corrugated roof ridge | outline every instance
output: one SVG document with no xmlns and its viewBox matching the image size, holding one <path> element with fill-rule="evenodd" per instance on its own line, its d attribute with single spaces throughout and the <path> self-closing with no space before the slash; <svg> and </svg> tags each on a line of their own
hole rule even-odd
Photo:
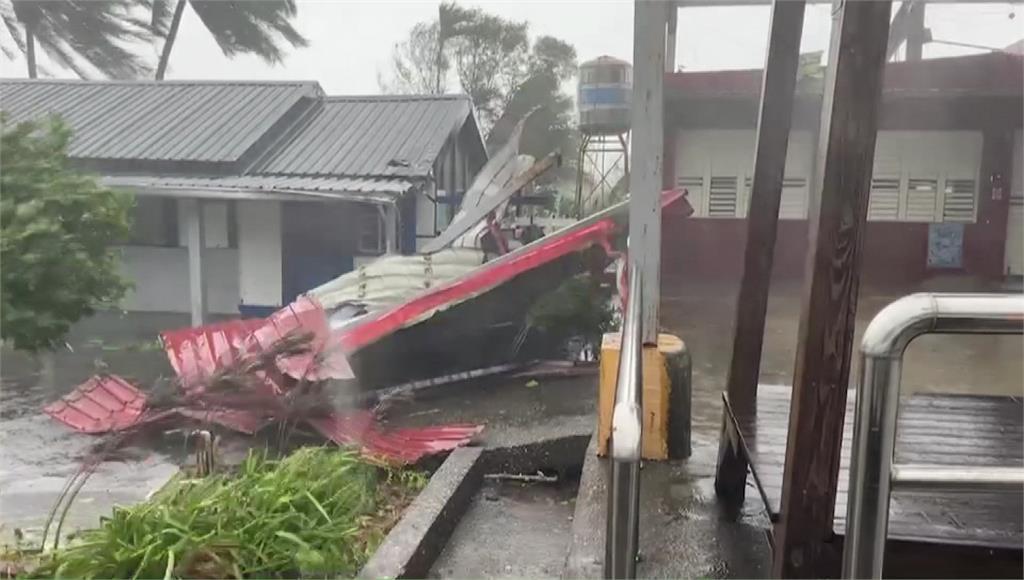
<svg viewBox="0 0 1024 580">
<path fill-rule="evenodd" d="M 468 94 L 411 94 L 409 95 L 327 95 L 322 99 L 326 102 L 373 102 L 392 101 L 396 102 L 411 101 L 461 101 L 459 100 L 472 101 Z"/>
<path fill-rule="evenodd" d="M 386 174 L 358 173 L 330 173 L 300 172 L 264 171 L 254 170 L 239 177 L 285 177 L 308 178 L 329 178 L 352 179 L 381 179 L 385 180 L 398 179 L 408 179 L 415 180 L 429 177 L 429 167 L 426 172 L 418 173 Z"/>
<path fill-rule="evenodd" d="M 238 86 L 259 86 L 263 85 L 274 86 L 290 85 L 299 86 L 319 87 L 319 82 L 314 80 L 226 80 L 204 79 L 178 79 L 158 81 L 150 79 L 120 80 L 101 79 L 97 80 L 73 79 L 52 79 L 0 78 L 0 83 L 33 84 L 69 84 L 92 85 L 150 85 L 154 86 L 177 85 L 215 85 Z"/>
</svg>

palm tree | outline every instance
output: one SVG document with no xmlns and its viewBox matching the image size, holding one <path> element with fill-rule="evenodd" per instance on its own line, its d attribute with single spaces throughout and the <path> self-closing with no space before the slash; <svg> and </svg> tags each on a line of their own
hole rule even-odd
<svg viewBox="0 0 1024 580">
<path fill-rule="evenodd" d="M 137 3 L 127 0 L 81 1 L 59 0 L 0 0 L 0 17 L 15 46 L 26 56 L 29 78 L 37 78 L 37 45 L 58 65 L 73 70 L 81 79 L 92 76 L 90 66 L 108 78 L 125 79 L 147 76 L 151 70 L 144 58 L 131 50 L 130 44 L 137 41 L 149 42 L 152 36 L 147 22 L 131 15 Z M 1 50 L 9 58 L 14 58 L 16 52 L 6 44 Z"/>
<path fill-rule="evenodd" d="M 291 20 L 296 14 L 295 0 L 228 1 L 220 0 L 147 0 L 151 4 L 152 26 L 155 33 L 165 39 L 156 71 L 156 80 L 163 80 L 186 5 L 190 5 L 227 57 L 240 53 L 255 54 L 271 65 L 282 61 L 286 44 L 296 47 L 305 47 L 309 43 L 292 25 Z"/>
</svg>

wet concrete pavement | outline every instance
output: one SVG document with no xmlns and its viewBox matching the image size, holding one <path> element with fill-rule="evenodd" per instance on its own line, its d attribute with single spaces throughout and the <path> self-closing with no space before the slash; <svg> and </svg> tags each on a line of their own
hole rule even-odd
<svg viewBox="0 0 1024 580">
<path fill-rule="evenodd" d="M 557 578 L 562 572 L 571 537 L 571 529 L 577 481 L 564 481 L 556 484 L 522 483 L 510 481 L 485 481 L 429 574 L 430 578 Z"/>
<path fill-rule="evenodd" d="M 42 380 L 38 364 L 31 357 L 6 349 L 0 350 L 0 486 L 0 545 L 13 544 L 16 528 L 29 546 L 38 542 L 46 518 L 69 477 L 74 474 L 101 440 L 74 432 L 53 421 L 40 411 L 43 405 L 59 397 L 102 368 L 136 379 L 142 385 L 172 373 L 163 352 L 155 344 L 156 332 L 188 323 L 187 317 L 175 315 L 126 315 L 104 313 L 76 325 L 68 339 L 69 347 L 56 352 L 53 381 Z M 137 503 L 177 472 L 183 442 L 170 436 L 129 448 L 110 461 L 104 462 L 91 477 L 68 513 L 62 534 L 97 524 L 100 516 L 109 514 L 112 505 Z"/>
</svg>

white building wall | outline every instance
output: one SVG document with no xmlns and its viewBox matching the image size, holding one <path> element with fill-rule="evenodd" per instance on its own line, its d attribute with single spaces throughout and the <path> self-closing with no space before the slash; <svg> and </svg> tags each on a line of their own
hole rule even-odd
<svg viewBox="0 0 1024 580">
<path fill-rule="evenodd" d="M 712 217 L 733 218 L 746 217 L 753 174 L 753 160 L 756 132 L 752 130 L 690 130 L 677 132 L 675 175 L 677 187 L 686 187 L 697 217 Z M 813 155 L 813 134 L 809 131 L 792 131 L 788 145 L 784 187 L 780 210 L 781 219 L 805 219 L 807 215 L 809 188 Z"/>
<path fill-rule="evenodd" d="M 238 203 L 236 211 L 238 231 L 239 261 L 238 269 L 240 297 L 241 304 L 259 306 L 282 306 L 282 267 L 281 202 L 244 201 Z"/>
<path fill-rule="evenodd" d="M 940 222 L 944 221 L 973 222 L 976 218 L 982 136 L 978 131 L 880 131 L 878 135 L 869 210 L 869 220 Z M 756 135 L 754 130 L 686 130 L 677 132 L 675 173 L 676 185 L 687 189 L 697 218 L 741 218 L 746 216 L 753 170 L 753 158 Z M 793 131 L 790 136 L 780 214 L 780 219 L 807 219 L 814 153 L 812 133 L 808 131 Z"/>
<path fill-rule="evenodd" d="M 188 279 L 188 260 L 186 247 L 122 246 L 122 274 L 135 285 L 126 295 L 121 304 L 123 309 L 132 311 L 173 312 L 186 313 L 190 311 Z M 208 308 L 209 312 L 219 314 L 237 314 L 239 298 L 239 263 L 237 250 L 228 248 L 211 248 L 205 252 Z"/>
</svg>

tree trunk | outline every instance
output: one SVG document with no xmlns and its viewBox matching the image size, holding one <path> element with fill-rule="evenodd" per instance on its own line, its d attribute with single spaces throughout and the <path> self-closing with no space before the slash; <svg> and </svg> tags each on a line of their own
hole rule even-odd
<svg viewBox="0 0 1024 580">
<path fill-rule="evenodd" d="M 31 27 L 26 26 L 26 54 L 28 73 L 29 79 L 36 79 L 37 77 L 36 55 L 35 46 L 35 35 Z"/>
<path fill-rule="evenodd" d="M 178 0 L 175 9 L 172 19 L 162 50 L 155 76 L 155 80 L 160 81 L 164 80 L 165 75 L 171 53 L 176 37 L 187 0 Z"/>
</svg>

